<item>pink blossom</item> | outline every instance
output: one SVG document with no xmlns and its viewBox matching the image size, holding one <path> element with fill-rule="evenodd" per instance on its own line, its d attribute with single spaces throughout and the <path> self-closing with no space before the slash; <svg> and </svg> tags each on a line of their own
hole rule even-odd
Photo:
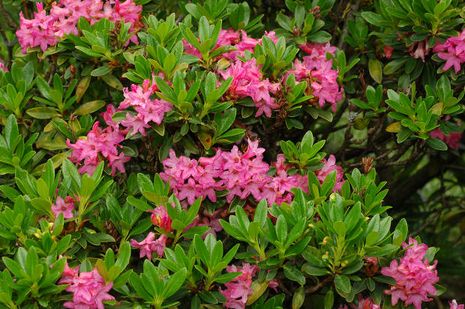
<svg viewBox="0 0 465 309">
<path fill-rule="evenodd" d="M 380 305 L 377 304 L 373 302 L 374 301 L 370 298 L 362 298 L 359 294 L 358 304 L 356 305 L 352 304 L 351 307 L 351 308 L 356 309 L 381 309 Z"/>
<path fill-rule="evenodd" d="M 132 247 L 140 249 L 140 258 L 147 257 L 148 259 L 152 259 L 152 252 L 156 252 L 159 257 L 163 256 L 167 238 L 166 235 L 162 235 L 157 239 L 155 241 L 155 234 L 152 232 L 150 232 L 145 239 L 139 242 L 133 239 L 130 242 Z"/>
<path fill-rule="evenodd" d="M 95 0 L 61 0 L 51 4 L 52 6 L 48 14 L 44 8 L 42 3 L 37 3 L 37 12 L 34 13 L 33 19 L 26 19 L 20 12 L 20 28 L 16 33 L 23 52 L 26 53 L 28 47 L 40 47 L 44 52 L 50 46 L 56 45 L 58 41 L 68 34 L 78 35 L 77 25 L 79 18 L 84 17 L 90 22 L 94 23 L 102 18 L 106 18 L 113 22 L 121 22 L 131 23 L 131 27 L 130 31 L 135 32 L 141 25 L 140 19 L 141 17 L 142 7 L 129 0 L 121 3 L 120 0 L 109 1 Z M 137 43 L 137 36 L 134 35 L 130 40 Z"/>
<path fill-rule="evenodd" d="M 463 304 L 458 304 L 456 300 L 455 299 L 449 302 L 450 308 L 451 309 L 465 309 L 465 305 Z"/>
<path fill-rule="evenodd" d="M 300 47 L 309 55 L 303 57 L 303 61 L 295 60 L 293 69 L 289 70 L 288 74 L 294 74 L 297 81 L 306 81 L 310 87 L 313 96 L 317 98 L 319 106 L 323 107 L 327 104 L 331 105 L 332 110 L 335 111 L 338 102 L 341 101 L 343 95 L 342 90 L 337 82 L 338 76 L 338 71 L 332 68 L 332 60 L 327 58 L 327 54 L 334 54 L 335 48 L 328 44 L 308 44 Z"/>
<path fill-rule="evenodd" d="M 280 83 L 272 83 L 267 79 L 264 78 L 256 62 L 255 57 L 245 62 L 238 60 L 234 62 L 225 70 L 219 72 L 223 79 L 234 78 L 228 90 L 228 95 L 235 99 L 240 99 L 248 97 L 252 98 L 257 108 L 256 117 L 260 116 L 264 113 L 266 117 L 271 117 L 272 111 L 279 108 L 280 106 L 272 95 L 277 93 L 280 89 Z"/>
<path fill-rule="evenodd" d="M 429 54 L 431 49 L 430 48 L 428 43 L 428 39 L 423 41 L 415 42 L 411 45 L 409 46 L 408 50 L 411 56 L 416 59 L 421 59 L 424 63 L 425 61 L 425 56 Z"/>
<path fill-rule="evenodd" d="M 167 210 L 164 206 L 160 206 L 152 210 L 151 220 L 154 225 L 159 227 L 163 229 L 168 232 L 172 231 L 171 223 L 172 225 L 172 221 L 168 214 Z"/>
<path fill-rule="evenodd" d="M 65 308 L 75 308 L 104 309 L 104 301 L 114 300 L 114 297 L 108 293 L 112 287 L 112 283 L 106 283 L 102 276 L 101 276 L 95 268 L 90 272 L 81 272 L 79 275 L 77 267 L 73 269 L 66 264 L 60 283 L 69 285 L 66 289 L 66 291 L 73 293 L 73 297 L 72 301 L 66 302 L 64 305 Z"/>
<path fill-rule="evenodd" d="M 233 50 L 222 54 L 221 57 L 231 60 L 236 60 L 238 56 L 243 56 L 246 51 L 253 52 L 256 45 L 262 44 L 262 38 L 258 39 L 252 38 L 248 36 L 246 32 L 242 30 L 238 31 L 231 29 L 222 29 L 219 34 L 215 49 L 226 46 L 231 46 Z M 201 58 L 200 52 L 188 42 L 184 40 L 183 42 L 185 53 L 193 55 L 199 58 Z M 271 39 L 275 44 L 278 40 L 275 31 L 265 32 L 265 36 Z"/>
<path fill-rule="evenodd" d="M 323 159 L 323 161 L 322 161 L 324 165 L 321 169 L 316 172 L 316 175 L 318 179 L 321 183 L 323 183 L 327 176 L 334 171 L 336 171 L 336 183 L 333 190 L 335 191 L 339 191 L 344 183 L 343 176 L 343 170 L 341 166 L 336 165 L 336 159 L 334 155 L 330 155 L 328 159 L 329 160 Z"/>
<path fill-rule="evenodd" d="M 74 217 L 73 212 L 75 205 L 74 206 L 75 201 L 72 197 L 68 196 L 63 199 L 62 197 L 58 196 L 56 200 L 55 204 L 52 205 L 51 209 L 55 217 L 56 217 L 61 213 L 63 214 L 63 218 L 65 219 L 69 219 Z"/>
<path fill-rule="evenodd" d="M 107 123 L 107 127 L 103 129 L 98 121 L 95 123 L 84 139 L 78 139 L 73 145 L 68 139 L 67 142 L 68 147 L 72 149 L 70 160 L 75 163 L 79 164 L 81 173 L 85 173 L 92 174 L 102 158 L 107 160 L 112 170 L 112 175 L 116 174 L 116 171 L 123 173 L 125 172 L 124 165 L 125 162 L 129 161 L 129 158 L 125 156 L 123 152 L 117 151 L 122 148 L 121 142 L 124 141 L 125 137 L 124 133 L 118 129 L 118 125 L 111 120 L 111 115 L 115 112 L 115 108 L 113 106 L 109 105 L 103 116 Z"/>
<path fill-rule="evenodd" d="M 446 135 L 443 132 L 440 128 L 438 128 L 429 133 L 432 138 L 434 138 L 439 139 L 446 143 L 450 148 L 454 149 L 458 149 L 460 145 L 460 143 L 462 136 L 462 132 L 452 132 Z"/>
<path fill-rule="evenodd" d="M 225 284 L 226 288 L 225 290 L 220 290 L 221 294 L 226 297 L 226 303 L 223 305 L 227 308 L 240 309 L 244 309 L 247 302 L 248 297 L 252 294 L 253 290 L 251 289 L 252 279 L 254 275 L 259 271 L 258 266 L 244 263 L 241 268 L 234 265 L 228 266 L 227 269 L 228 272 L 239 272 L 242 274 L 231 281 Z"/>
<path fill-rule="evenodd" d="M 383 49 L 384 53 L 384 56 L 386 59 L 390 59 L 392 56 L 394 49 L 392 46 L 386 45 L 385 45 Z"/>
<path fill-rule="evenodd" d="M 145 80 L 142 86 L 133 84 L 130 89 L 126 88 L 123 91 L 125 99 L 120 103 L 119 110 L 124 110 L 130 107 L 133 108 L 136 114 L 128 113 L 125 119 L 120 124 L 134 134 L 139 132 L 142 136 L 146 135 L 145 129 L 150 128 L 151 121 L 159 126 L 162 122 L 166 113 L 172 110 L 172 106 L 170 103 L 160 99 L 151 99 L 157 89 L 156 85 L 153 81 L 152 85 L 149 80 Z"/>
<path fill-rule="evenodd" d="M 440 44 L 439 43 L 434 46 L 433 51 L 437 54 L 439 58 L 446 61 L 442 71 L 447 71 L 452 66 L 457 74 L 461 70 L 461 66 L 465 61 L 465 29 L 457 36 L 448 38 L 444 43 Z"/>
<path fill-rule="evenodd" d="M 393 307 L 397 304 L 399 300 L 402 300 L 406 306 L 412 305 L 417 309 L 421 309 L 422 302 L 428 302 L 432 300 L 428 295 L 434 296 L 436 293 L 436 289 L 434 286 L 439 280 L 436 268 L 437 260 L 431 266 L 430 263 L 425 257 L 428 247 L 426 244 L 418 244 L 415 239 L 410 238 L 409 243 L 401 245 L 406 249 L 404 257 L 400 258 L 400 263 L 396 260 L 391 261 L 390 266 L 382 268 L 381 273 L 386 276 L 393 277 L 397 283 L 384 293 L 391 295 L 391 300 Z"/>
<path fill-rule="evenodd" d="M 307 186 L 307 177 L 298 174 L 294 175 L 288 175 L 284 168 L 284 156 L 278 156 L 276 176 L 269 176 L 270 166 L 263 159 L 264 149 L 258 146 L 258 142 L 248 141 L 248 149 L 243 154 L 236 145 L 228 152 L 218 150 L 214 156 L 209 158 L 203 157 L 198 160 L 194 160 L 183 156 L 177 158 L 174 151 L 170 151 L 169 157 L 163 161 L 164 171 L 160 174 L 163 180 L 168 182 L 179 200 L 187 199 L 188 204 L 192 204 L 198 197 L 209 198 L 212 202 L 216 202 L 216 191 L 227 191 L 226 200 L 230 203 L 235 197 L 244 200 L 252 196 L 255 201 L 266 199 L 269 204 L 286 202 L 290 202 L 292 198 L 291 189 L 297 187 L 306 190 Z"/>
</svg>

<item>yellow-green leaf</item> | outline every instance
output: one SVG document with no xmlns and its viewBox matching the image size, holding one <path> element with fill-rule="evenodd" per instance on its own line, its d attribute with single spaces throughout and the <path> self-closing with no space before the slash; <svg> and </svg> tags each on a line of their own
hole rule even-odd
<svg viewBox="0 0 465 309">
<path fill-rule="evenodd" d="M 381 84 L 383 76 L 383 66 L 381 62 L 379 60 L 375 59 L 369 59 L 368 65 L 370 76 L 379 84 Z"/>
<path fill-rule="evenodd" d="M 91 80 L 91 76 L 86 76 L 80 80 L 76 88 L 76 101 L 78 102 L 80 101 L 87 90 Z"/>
<path fill-rule="evenodd" d="M 90 101 L 83 104 L 76 109 L 74 113 L 76 115 L 87 115 L 92 113 L 98 110 L 104 106 L 105 106 L 105 102 L 102 100 L 93 100 L 95 101 Z"/>
</svg>

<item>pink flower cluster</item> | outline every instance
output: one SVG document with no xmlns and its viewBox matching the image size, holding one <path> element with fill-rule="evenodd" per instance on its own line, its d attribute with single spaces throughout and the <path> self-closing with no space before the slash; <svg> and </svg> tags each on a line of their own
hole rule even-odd
<svg viewBox="0 0 465 309">
<path fill-rule="evenodd" d="M 71 268 L 66 264 L 61 280 L 58 282 L 61 284 L 68 284 L 66 291 L 73 293 L 73 300 L 64 304 L 64 308 L 71 308 L 80 309 L 84 308 L 93 309 L 104 309 L 103 301 L 114 300 L 114 297 L 108 293 L 112 287 L 112 283 L 107 284 L 95 268 L 90 272 L 83 272 L 79 273 L 78 267 Z"/>
<path fill-rule="evenodd" d="M 218 72 L 224 80 L 232 76 L 233 80 L 228 90 L 228 96 L 233 99 L 240 99 L 248 97 L 252 98 L 257 108 L 256 117 L 260 116 L 264 113 L 266 117 L 271 117 L 272 110 L 279 108 L 280 106 L 272 95 L 277 93 L 281 87 L 280 83 L 271 83 L 266 77 L 265 79 L 256 62 L 255 57 L 245 62 L 240 61 L 242 60 L 235 60 L 226 70 Z"/>
<path fill-rule="evenodd" d="M 436 138 L 439 139 L 444 142 L 452 149 L 458 149 L 460 145 L 460 141 L 462 137 L 462 132 L 452 132 L 446 135 L 440 128 L 438 128 L 433 131 L 429 133 L 432 138 Z"/>
<path fill-rule="evenodd" d="M 160 174 L 163 180 L 168 181 L 176 196 L 181 200 L 186 199 L 190 205 L 199 197 L 209 198 L 213 203 L 217 201 L 216 191 L 227 190 L 226 201 L 231 202 L 235 196 L 245 201 L 251 195 L 257 202 L 265 198 L 269 204 L 292 200 L 291 189 L 297 187 L 306 190 L 307 178 L 300 175 L 288 175 L 284 163 L 284 156 L 279 156 L 276 165 L 276 176 L 267 175 L 271 167 L 263 159 L 263 153 L 265 149 L 258 147 L 258 142 L 249 141 L 247 150 L 243 153 L 235 145 L 231 151 L 225 152 L 218 149 L 214 157 L 202 157 L 198 160 L 192 159 L 182 156 L 178 158 L 172 150 L 169 157 L 163 161 L 165 171 Z"/>
<path fill-rule="evenodd" d="M 216 45 L 214 49 L 225 46 L 232 46 L 234 50 L 223 54 L 220 56 L 227 59 L 234 60 L 239 56 L 243 56 L 246 51 L 253 52 L 256 45 L 262 44 L 262 38 L 258 39 L 248 37 L 246 32 L 242 30 L 240 31 L 236 31 L 232 29 L 222 29 L 219 34 L 218 39 Z M 195 56 L 201 58 L 201 55 L 199 51 L 189 43 L 187 41 L 183 41 L 185 52 Z M 269 38 L 276 43 L 278 39 L 274 31 L 269 32 L 265 32 L 265 36 Z"/>
<path fill-rule="evenodd" d="M 118 110 L 123 110 L 131 107 L 135 110 L 136 114 L 128 113 L 125 119 L 120 122 L 121 125 L 125 127 L 134 134 L 138 132 L 143 136 L 147 135 L 145 129 L 150 128 L 149 122 L 153 122 L 160 126 L 162 122 L 165 114 L 172 109 L 172 105 L 164 100 L 158 99 L 152 99 L 153 94 L 157 91 L 156 83 L 152 83 L 148 80 L 144 80 L 142 86 L 133 84 L 130 89 L 126 88 L 124 90 L 124 99 L 120 104 Z"/>
<path fill-rule="evenodd" d="M 316 175 L 321 184 L 322 183 L 323 183 L 327 176 L 334 171 L 336 171 L 336 183 L 333 190 L 335 191 L 339 191 L 344 183 L 344 181 L 343 177 L 344 173 L 342 167 L 337 165 L 336 164 L 336 159 L 334 155 L 330 155 L 328 159 L 329 160 L 323 159 L 323 166 L 320 170 L 316 171 Z"/>
<path fill-rule="evenodd" d="M 65 197 L 65 199 L 61 198 L 63 197 L 57 196 L 55 204 L 51 205 L 51 209 L 55 217 L 57 217 L 61 212 L 63 215 L 64 219 L 70 219 L 74 217 L 73 212 L 73 211 L 75 207 L 75 200 L 73 197 L 69 196 Z"/>
<path fill-rule="evenodd" d="M 434 45 L 433 51 L 437 54 L 439 58 L 446 61 L 442 71 L 446 71 L 453 66 L 456 74 L 461 70 L 461 66 L 465 61 L 465 29 L 457 36 L 448 38 L 444 43 Z"/>
<path fill-rule="evenodd" d="M 154 225 L 159 227 L 166 231 L 166 232 L 170 232 L 172 229 L 172 221 L 168 214 L 167 210 L 164 206 L 160 206 L 151 211 L 152 215 L 151 216 L 151 220 Z"/>
<path fill-rule="evenodd" d="M 117 170 L 123 173 L 125 172 L 124 165 L 130 159 L 122 152 L 118 152 L 118 149 L 123 148 L 120 144 L 125 138 L 124 132 L 120 131 L 117 123 L 112 120 L 112 116 L 116 111 L 114 107 L 109 105 L 106 112 L 102 114 L 107 125 L 106 129 L 101 127 L 99 121 L 96 122 L 88 133 L 86 138 L 77 140 L 75 144 L 72 144 L 68 139 L 67 142 L 68 147 L 72 149 L 72 153 L 70 157 L 71 161 L 80 165 L 79 173 L 85 173 L 92 174 L 99 163 L 101 159 L 107 159 L 112 170 L 112 176 L 116 173 Z"/>
<path fill-rule="evenodd" d="M 68 34 L 78 34 L 77 24 L 80 17 L 84 17 L 92 23 L 104 18 L 108 19 L 113 22 L 128 22 L 132 24 L 131 31 L 135 31 L 139 27 L 142 7 L 138 5 L 132 0 L 126 0 L 124 3 L 119 0 L 111 0 L 107 1 L 97 0 L 61 0 L 58 2 L 53 2 L 49 14 L 44 8 L 42 3 L 37 3 L 37 12 L 34 13 L 34 19 L 26 19 L 20 12 L 20 28 L 16 33 L 17 37 L 22 49 L 23 53 L 26 53 L 27 48 L 40 46 L 43 52 L 50 46 L 56 45 L 61 38 Z M 130 40 L 137 41 L 137 36 L 134 35 Z"/>
<path fill-rule="evenodd" d="M 391 300 L 393 307 L 397 304 L 399 300 L 402 300 L 406 306 L 412 305 L 417 309 L 421 309 L 422 302 L 428 302 L 432 300 L 428 295 L 436 295 L 436 289 L 434 286 L 439 280 L 436 268 L 437 261 L 432 265 L 424 258 L 429 247 L 425 244 L 418 244 L 415 239 L 410 238 L 409 243 L 404 243 L 402 248 L 406 249 L 404 257 L 400 258 L 400 263 L 396 260 L 391 261 L 390 266 L 382 268 L 381 273 L 386 276 L 393 277 L 397 283 L 384 293 L 391 295 Z"/>
<path fill-rule="evenodd" d="M 251 265 L 247 263 L 244 263 L 241 268 L 234 265 L 228 266 L 227 269 L 228 272 L 239 272 L 242 274 L 231 281 L 225 284 L 226 289 L 220 291 L 226 299 L 226 303 L 223 305 L 227 308 L 240 309 L 244 309 L 246 305 L 248 297 L 252 294 L 253 290 L 251 289 L 252 281 L 253 276 L 258 272 L 259 268 L 255 265 Z"/>
<path fill-rule="evenodd" d="M 318 103 L 320 107 L 324 107 L 327 104 L 331 105 L 333 111 L 335 111 L 338 102 L 342 99 L 343 95 L 342 90 L 337 81 L 338 75 L 338 71 L 332 68 L 332 60 L 327 58 L 327 54 L 334 54 L 337 49 L 328 43 L 326 44 L 312 44 L 308 43 L 300 48 L 309 55 L 303 57 L 303 61 L 296 59 L 294 63 L 294 67 L 289 71 L 289 74 L 295 74 L 296 80 L 300 81 L 305 80 L 311 89 L 311 95 L 318 99 Z"/>
<path fill-rule="evenodd" d="M 167 237 L 166 235 L 161 235 L 159 238 L 155 239 L 155 234 L 150 231 L 146 238 L 140 242 L 133 239 L 130 242 L 131 246 L 135 248 L 140 249 L 140 258 L 146 257 L 151 260 L 152 258 L 152 253 L 155 252 L 159 257 L 163 256 L 166 245 Z"/>
</svg>

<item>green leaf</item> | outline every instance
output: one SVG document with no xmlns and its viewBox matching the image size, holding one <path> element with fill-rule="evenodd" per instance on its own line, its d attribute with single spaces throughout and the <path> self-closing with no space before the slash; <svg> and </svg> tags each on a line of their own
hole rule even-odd
<svg viewBox="0 0 465 309">
<path fill-rule="evenodd" d="M 50 119 L 55 117 L 60 116 L 60 114 L 57 109 L 50 107 L 35 107 L 27 110 L 26 113 L 30 116 L 36 119 Z"/>
<path fill-rule="evenodd" d="M 428 146 L 436 150 L 441 151 L 445 151 L 449 148 L 448 147 L 446 143 L 439 139 L 433 138 L 429 138 L 427 141 Z"/>
<path fill-rule="evenodd" d="M 306 281 L 305 277 L 300 270 L 299 270 L 294 266 L 292 266 L 287 264 L 285 265 L 284 266 L 284 275 L 290 280 L 294 281 L 298 283 L 302 286 L 304 286 Z"/>
<path fill-rule="evenodd" d="M 383 68 L 382 64 L 379 60 L 375 59 L 369 59 L 368 65 L 370 76 L 379 84 L 381 84 L 383 76 Z"/>
<path fill-rule="evenodd" d="M 346 297 L 351 292 L 352 288 L 350 281 L 350 280 L 347 276 L 343 275 L 336 275 L 334 281 L 336 289 L 336 290 L 341 296 Z"/>
<path fill-rule="evenodd" d="M 77 108 L 74 112 L 75 115 L 81 115 L 79 116 L 85 115 L 89 115 L 100 109 L 106 105 L 105 101 L 101 100 L 93 100 L 95 101 L 90 101 L 83 104 Z"/>
<path fill-rule="evenodd" d="M 110 73 L 111 73 L 112 69 L 110 69 L 107 65 L 103 65 L 91 71 L 91 76 L 97 77 L 106 75 Z"/>
</svg>

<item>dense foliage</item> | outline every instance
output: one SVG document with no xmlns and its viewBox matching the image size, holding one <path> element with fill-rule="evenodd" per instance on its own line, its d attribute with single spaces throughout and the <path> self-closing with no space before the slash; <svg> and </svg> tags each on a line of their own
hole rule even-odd
<svg viewBox="0 0 465 309">
<path fill-rule="evenodd" d="M 462 308 L 465 266 L 464 122 L 465 2 L 457 0 L 383 0 L 367 1 L 301 0 L 236 2 L 229 0 L 182 1 L 86 0 L 32 1 L 0 0 L 0 283 L 0 307 L 11 308 L 308 308 Z"/>
</svg>

